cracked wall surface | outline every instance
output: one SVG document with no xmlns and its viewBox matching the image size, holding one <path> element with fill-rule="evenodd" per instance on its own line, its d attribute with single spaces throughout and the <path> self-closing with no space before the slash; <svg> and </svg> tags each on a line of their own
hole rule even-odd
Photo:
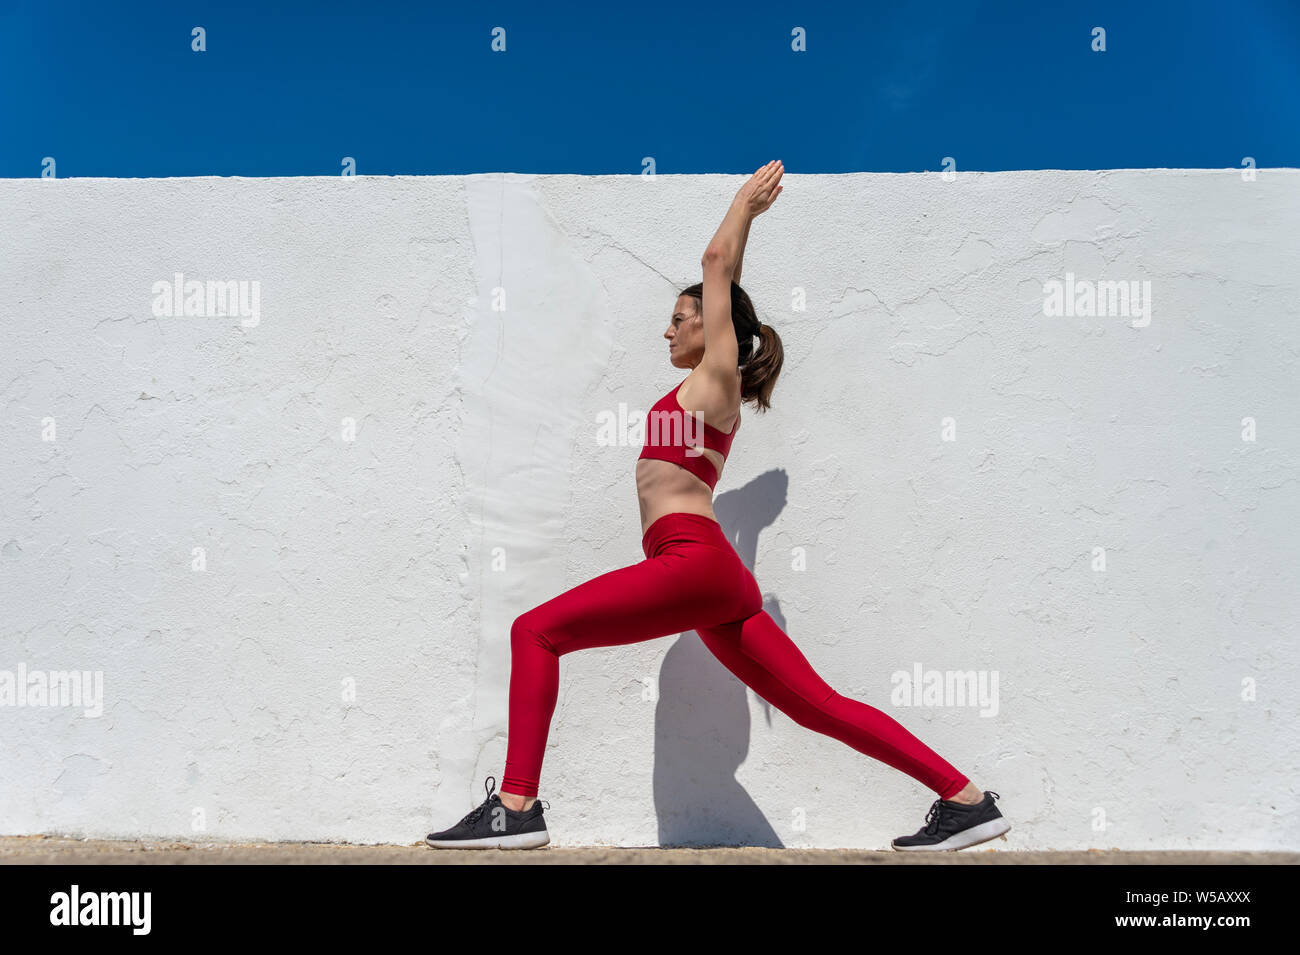
<svg viewBox="0 0 1300 955">
<path fill-rule="evenodd" d="M 699 258 L 741 176 L 465 176 L 0 180 L 0 315 L 3 319 L 0 514 L 0 834 L 412 843 L 477 805 L 505 758 L 510 624 L 521 612 L 595 576 L 642 559 L 634 477 L 640 416 L 684 375 L 669 365 L 662 337 L 678 290 L 700 280 Z M 715 512 L 777 619 L 834 689 L 888 712 L 984 788 L 996 789 L 1015 828 L 1002 848 L 1296 848 L 1300 425 L 1294 412 L 1300 337 L 1300 174 L 1295 170 L 1119 170 L 786 176 L 782 201 L 753 224 L 741 283 L 784 342 L 786 362 L 766 416 L 750 409 L 716 492 Z M 874 848 L 918 827 L 934 795 L 901 773 L 797 724 L 735 680 L 692 634 L 566 655 L 541 786 L 555 845 L 740 844 Z M 1150 322 L 1119 315 L 1044 315 L 1044 284 L 1073 280 L 1150 282 Z M 227 314 L 155 315 L 155 284 L 187 279 L 259 283 L 258 321 Z M 18 699 L 19 670 L 101 673 L 103 713 Z M 996 708 L 903 696 L 899 680 L 916 669 L 996 677 Z"/>
</svg>

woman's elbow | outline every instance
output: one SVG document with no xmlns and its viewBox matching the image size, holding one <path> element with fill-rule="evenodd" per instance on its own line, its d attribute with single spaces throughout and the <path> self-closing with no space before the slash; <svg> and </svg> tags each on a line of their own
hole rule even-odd
<svg viewBox="0 0 1300 955">
<path fill-rule="evenodd" d="M 714 269 L 730 271 L 734 266 L 734 258 L 728 255 L 727 249 L 711 245 L 705 250 L 701 260 L 701 267 L 706 270 Z"/>
</svg>

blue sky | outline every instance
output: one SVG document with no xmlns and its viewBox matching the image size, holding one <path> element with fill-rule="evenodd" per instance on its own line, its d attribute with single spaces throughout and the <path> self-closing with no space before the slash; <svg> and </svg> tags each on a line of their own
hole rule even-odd
<svg viewBox="0 0 1300 955">
<path fill-rule="evenodd" d="M 39 176 L 44 156 L 54 157 L 58 176 L 335 175 L 348 155 L 360 174 L 464 174 L 478 172 L 637 174 L 649 155 L 658 173 L 746 173 L 774 157 L 797 173 L 936 170 L 951 155 L 958 170 L 1153 167 L 1235 168 L 1249 155 L 1261 166 L 1300 166 L 1300 0 L 1153 2 L 850 3 L 444 4 L 433 2 L 142 2 L 28 3 L 0 0 L 0 178 Z M 191 51 L 192 27 L 206 28 L 206 52 Z M 1105 28 L 1107 52 L 1091 51 L 1091 30 Z M 490 50 L 493 27 L 506 29 L 506 52 Z M 806 29 L 807 52 L 791 51 L 793 28 Z"/>
</svg>

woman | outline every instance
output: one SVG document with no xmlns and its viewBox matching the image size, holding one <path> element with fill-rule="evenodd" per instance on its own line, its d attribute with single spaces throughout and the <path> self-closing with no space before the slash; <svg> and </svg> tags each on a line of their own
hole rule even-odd
<svg viewBox="0 0 1300 955">
<path fill-rule="evenodd" d="M 704 280 L 680 293 L 667 331 L 671 364 L 691 372 L 647 414 L 645 443 L 636 470 L 645 560 L 588 581 L 519 616 L 513 623 L 508 746 L 501 793 L 490 776 L 486 800 L 454 826 L 425 838 L 435 848 L 534 848 L 550 842 L 537 792 L 543 754 L 558 693 L 559 656 L 579 649 L 632 643 L 695 630 L 712 653 L 745 684 L 801 725 L 835 738 L 912 776 L 938 794 L 920 832 L 892 840 L 896 850 L 955 850 L 996 838 L 1011 828 L 994 804 L 997 793 L 985 793 L 884 712 L 838 694 L 817 675 L 800 651 L 763 608 L 759 587 L 720 528 L 712 509 L 712 493 L 740 424 L 740 405 L 748 400 L 765 412 L 784 357 L 777 331 L 759 322 L 748 296 L 738 285 L 751 220 L 768 209 L 782 190 L 783 165 L 778 159 L 759 169 L 740 189 L 702 260 Z"/>
</svg>

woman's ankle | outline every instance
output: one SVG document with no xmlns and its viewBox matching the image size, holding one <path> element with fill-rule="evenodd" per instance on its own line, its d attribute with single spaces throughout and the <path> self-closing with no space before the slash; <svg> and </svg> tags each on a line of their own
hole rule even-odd
<svg viewBox="0 0 1300 955">
<path fill-rule="evenodd" d="M 513 811 L 524 811 L 531 807 L 537 797 L 527 797 L 517 794 L 509 793 L 502 791 L 499 795 L 503 804 Z"/>
<path fill-rule="evenodd" d="M 976 787 L 972 782 L 968 781 L 965 787 L 957 793 L 950 797 L 947 801 L 970 805 L 979 803 L 983 798 L 983 792 Z"/>
</svg>

